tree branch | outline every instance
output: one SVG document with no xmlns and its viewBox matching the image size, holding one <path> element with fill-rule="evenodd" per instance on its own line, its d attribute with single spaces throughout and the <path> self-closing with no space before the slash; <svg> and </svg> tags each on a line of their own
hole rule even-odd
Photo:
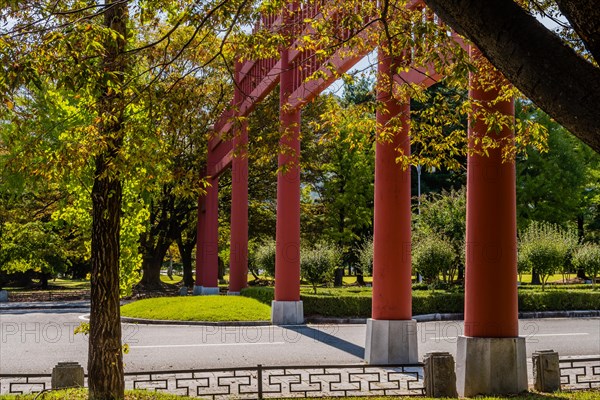
<svg viewBox="0 0 600 400">
<path fill-rule="evenodd" d="M 585 60 L 532 16 L 511 0 L 489 0 L 484 2 L 477 0 L 425 0 L 426 4 L 430 7 L 448 24 L 459 33 L 470 39 L 490 61 L 509 81 L 547 113 L 589 146 L 600 153 L 600 69 Z"/>
</svg>

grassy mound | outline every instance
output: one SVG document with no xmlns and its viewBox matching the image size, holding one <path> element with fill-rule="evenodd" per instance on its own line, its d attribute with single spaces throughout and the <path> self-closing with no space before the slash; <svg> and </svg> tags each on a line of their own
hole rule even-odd
<svg viewBox="0 0 600 400">
<path fill-rule="evenodd" d="M 186 297 L 163 297 L 140 300 L 121 307 L 121 315 L 127 317 L 161 320 L 200 321 L 216 322 L 221 321 L 270 321 L 270 307 L 254 299 L 240 296 L 188 296 Z"/>
</svg>

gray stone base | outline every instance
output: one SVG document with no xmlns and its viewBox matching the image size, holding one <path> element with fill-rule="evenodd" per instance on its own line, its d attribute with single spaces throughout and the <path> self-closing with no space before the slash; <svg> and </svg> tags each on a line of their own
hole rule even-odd
<svg viewBox="0 0 600 400">
<path fill-rule="evenodd" d="M 367 325 L 365 355 L 365 361 L 370 364 L 409 364 L 418 362 L 417 323 L 415 320 L 381 320 L 367 319 Z"/>
<path fill-rule="evenodd" d="M 458 336 L 456 362 L 457 390 L 460 397 L 470 397 L 478 395 L 503 395 L 520 393 L 528 389 L 526 349 L 524 337 L 508 338 L 483 338 Z"/>
<path fill-rule="evenodd" d="M 272 301 L 271 322 L 275 325 L 296 325 L 304 323 L 303 302 L 301 301 L 278 301 Z"/>
<path fill-rule="evenodd" d="M 84 369 L 76 362 L 60 362 L 52 369 L 51 384 L 52 389 L 58 389 L 78 387 L 84 387 Z"/>
<path fill-rule="evenodd" d="M 239 296 L 240 294 L 240 292 L 233 292 L 229 291 L 228 290 L 227 295 L 235 296 Z"/>
<path fill-rule="evenodd" d="M 218 295 L 219 293 L 219 288 L 217 287 L 212 287 L 194 286 L 193 294 L 196 295 Z"/>
</svg>

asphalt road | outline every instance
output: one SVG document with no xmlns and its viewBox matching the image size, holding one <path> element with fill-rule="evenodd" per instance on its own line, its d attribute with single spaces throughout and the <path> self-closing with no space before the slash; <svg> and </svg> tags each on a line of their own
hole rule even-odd
<svg viewBox="0 0 600 400">
<path fill-rule="evenodd" d="M 130 345 L 130 352 L 124 356 L 126 371 L 142 371 L 184 369 L 219 368 L 257 365 L 309 365 L 361 363 L 364 352 L 365 325 L 313 325 L 283 328 L 270 326 L 260 327 L 214 327 L 200 326 L 123 324 L 123 341 Z M 87 337 L 72 332 L 80 324 L 83 312 L 74 310 L 22 311 L 3 311 L 0 317 L 0 374 L 13 373 L 49 373 L 58 361 L 76 361 L 85 367 L 87 363 Z M 600 355 L 600 318 L 584 319 L 545 319 L 520 321 L 520 334 L 526 337 L 529 356 L 535 350 L 550 349 L 558 351 L 561 356 Z M 455 355 L 457 336 L 462 333 L 462 321 L 418 323 L 419 356 L 431 351 L 447 351 Z"/>
</svg>

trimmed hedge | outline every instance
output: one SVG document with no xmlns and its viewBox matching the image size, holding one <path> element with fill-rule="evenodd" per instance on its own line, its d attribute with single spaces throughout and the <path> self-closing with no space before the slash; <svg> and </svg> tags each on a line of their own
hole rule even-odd
<svg viewBox="0 0 600 400">
<path fill-rule="evenodd" d="M 350 291 L 346 289 L 331 289 L 315 295 L 308 293 L 301 293 L 301 298 L 304 304 L 304 311 L 306 315 L 318 315 L 332 317 L 362 317 L 366 318 L 371 316 L 371 292 L 366 290 Z M 595 310 L 600 309 L 600 291 L 571 291 L 551 290 L 546 292 L 528 291 L 519 293 L 519 311 L 555 311 L 578 310 Z M 464 293 L 459 292 L 421 291 L 413 291 L 412 306 L 414 315 L 437 313 L 462 313 L 464 309 Z M 253 298 L 270 305 L 274 297 L 274 289 L 269 287 L 261 287 L 259 288 L 250 288 L 242 290 L 242 295 Z"/>
</svg>

